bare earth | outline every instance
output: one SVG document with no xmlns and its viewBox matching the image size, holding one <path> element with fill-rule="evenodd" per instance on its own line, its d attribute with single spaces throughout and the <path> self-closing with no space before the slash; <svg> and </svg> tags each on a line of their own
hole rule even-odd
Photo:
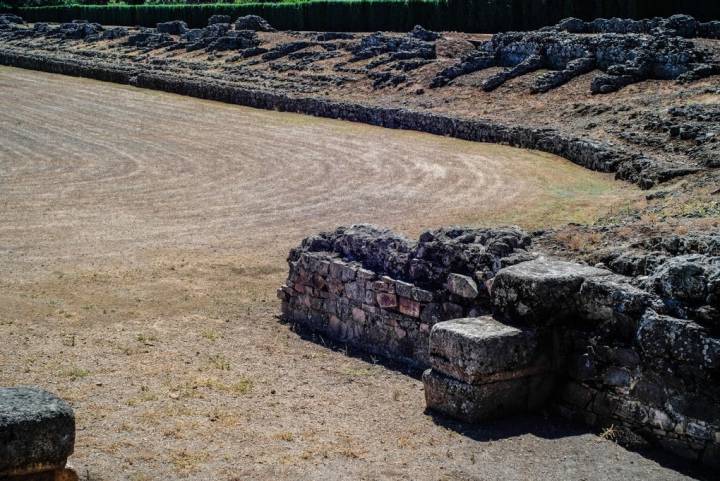
<svg viewBox="0 0 720 481">
<path fill-rule="evenodd" d="M 634 188 L 547 154 L 296 115 L 261 111 L 93 81 L 0 67 L 0 385 L 37 384 L 70 400 L 77 413 L 78 438 L 71 464 L 88 480 L 200 479 L 205 480 L 260 479 L 618 479 L 684 479 L 679 472 L 549 416 L 494 423 L 472 429 L 425 413 L 421 381 L 386 366 L 304 338 L 279 321 L 274 289 L 284 280 L 286 252 L 307 235 L 342 224 L 371 222 L 414 235 L 427 228 L 458 223 L 474 225 L 516 223 L 529 228 L 589 221 L 632 204 L 642 195 Z"/>
</svg>

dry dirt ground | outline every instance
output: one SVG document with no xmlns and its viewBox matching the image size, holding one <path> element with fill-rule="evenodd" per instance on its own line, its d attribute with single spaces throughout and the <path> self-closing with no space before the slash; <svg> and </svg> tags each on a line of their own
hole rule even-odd
<svg viewBox="0 0 720 481">
<path fill-rule="evenodd" d="M 413 235 L 425 228 L 456 223 L 493 224 L 512 222 L 528 227 L 589 221 L 635 202 L 643 195 L 636 189 L 551 155 L 310 117 L 255 110 L 93 81 L 0 67 L 0 385 L 38 385 L 64 396 L 76 409 L 78 430 L 73 465 L 86 480 L 198 479 L 203 480 L 266 479 L 618 479 L 682 480 L 681 466 L 666 465 L 545 415 L 471 428 L 425 413 L 421 381 L 387 365 L 300 335 L 276 319 L 279 309 L 273 291 L 284 280 L 286 252 L 306 235 L 341 224 L 370 221 Z"/>
</svg>

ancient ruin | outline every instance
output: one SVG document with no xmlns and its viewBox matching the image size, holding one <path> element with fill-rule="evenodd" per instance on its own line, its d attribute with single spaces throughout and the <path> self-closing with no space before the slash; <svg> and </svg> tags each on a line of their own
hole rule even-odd
<svg viewBox="0 0 720 481">
<path fill-rule="evenodd" d="M 517 229 L 483 230 L 458 228 L 424 232 L 416 242 L 371 226 L 357 225 L 307 238 L 289 257 L 290 272 L 286 284 L 278 291 L 285 319 L 344 343 L 426 369 L 423 376 L 427 407 L 472 423 L 552 405 L 561 414 L 591 425 L 621 424 L 637 435 L 681 455 L 716 467 L 720 445 L 720 392 L 714 387 L 720 358 L 720 290 L 720 260 L 717 256 L 718 237 L 665 241 L 694 244 L 693 254 L 665 255 L 647 251 L 638 271 L 617 260 L 595 267 L 545 257 L 532 249 L 531 236 Z"/>
<path fill-rule="evenodd" d="M 447 227 L 424 231 L 416 241 L 371 224 L 355 224 L 307 237 L 289 253 L 287 279 L 277 291 L 283 323 L 318 337 L 397 364 L 421 377 L 427 411 L 473 425 L 529 413 L 551 412 L 598 430 L 620 431 L 626 444 L 657 447 L 710 469 L 720 469 L 720 236 L 717 231 L 720 154 L 720 21 L 702 22 L 686 15 L 640 20 L 571 18 L 540 30 L 487 35 L 430 31 L 418 25 L 409 32 L 348 33 L 278 31 L 260 16 L 213 15 L 204 28 L 191 28 L 181 19 L 158 23 L 156 27 L 105 26 L 81 20 L 58 24 L 33 23 L 11 14 L 0 15 L 0 65 L 71 75 L 258 108 L 298 113 L 529 149 L 555 155 L 649 191 L 609 212 L 600 209 L 587 226 L 568 221 L 564 228 L 508 227 L 477 228 Z M 74 446 L 74 415 L 67 403 L 35 388 L 0 389 L 0 476 L 35 475 L 74 478 L 64 465 Z M 158 397 L 139 381 L 140 395 L 125 404 L 194 397 L 203 387 L 237 394 L 251 389 L 209 376 L 164 388 Z M 406 184 L 397 184 L 404 166 L 380 164 L 383 185 L 410 189 L 426 178 L 447 173 L 428 167 Z M 284 171 L 280 163 L 256 168 L 262 174 L 249 181 L 272 184 Z M 254 264 L 254 278 L 278 273 L 279 266 Z M 273 205 L 249 211 L 258 230 Z M 342 202 L 304 185 L 318 203 Z M 174 271 L 186 266 L 184 252 L 162 267 Z M 224 258 L 207 268 L 209 272 L 242 261 Z M 329 160 L 305 175 L 323 176 L 335 159 Z M 211 356 L 213 368 L 229 371 L 229 361 Z M 228 311 L 218 310 L 211 322 L 230 323 Z M 200 349 L 182 359 L 188 366 L 201 357 Z M 290 443 L 294 435 L 284 432 L 271 439 Z M 192 178 L 193 168 L 182 165 L 177 171 Z M 144 347 L 155 347 L 140 333 L 136 339 Z M 207 422 L 219 422 L 224 414 L 212 412 Z M 292 189 L 298 177 L 289 177 L 282 188 Z M 266 385 L 262 395 L 276 396 L 276 388 Z M 493 218 L 474 225 L 505 225 Z M 182 292 L 187 301 L 197 289 L 195 285 Z M 184 449 L 174 460 L 180 465 L 187 461 Z M 218 335 L 204 331 L 203 338 L 213 343 Z M 283 349 L 277 339 L 263 348 Z M 244 276 L 244 266 L 225 276 Z M 171 228 L 154 239 L 173 237 Z M 165 431 L 180 440 L 179 428 Z M 207 208 L 231 209 L 225 203 Z M 354 145 L 362 161 L 362 146 Z"/>
</svg>

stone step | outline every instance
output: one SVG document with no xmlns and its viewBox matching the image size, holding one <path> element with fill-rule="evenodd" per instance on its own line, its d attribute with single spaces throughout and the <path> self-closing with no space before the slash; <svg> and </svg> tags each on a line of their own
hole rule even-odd
<svg viewBox="0 0 720 481">
<path fill-rule="evenodd" d="M 523 263 L 500 270 L 492 282 L 492 296 L 496 311 L 501 318 L 530 326 L 546 326 L 571 320 L 577 316 L 577 296 L 586 278 L 610 276 L 612 272 L 561 260 L 540 258 L 533 261 Z"/>
<path fill-rule="evenodd" d="M 547 341 L 533 329 L 521 329 L 507 325 L 489 316 L 459 319 L 438 323 L 433 327 L 430 337 L 430 356 L 431 368 L 423 374 L 427 407 L 467 422 L 478 422 L 520 412 L 533 411 L 544 405 L 552 390 L 554 381 L 551 342 Z"/>
<path fill-rule="evenodd" d="M 542 343 L 536 331 L 529 329 L 520 329 L 506 325 L 489 316 L 483 317 L 459 319 L 438 323 L 433 327 L 430 337 L 430 363 L 433 370 L 469 384 L 481 384 L 529 376 L 548 371 L 552 368 L 550 352 L 550 348 Z"/>
<path fill-rule="evenodd" d="M 536 411 L 544 406 L 554 387 L 554 379 L 552 375 L 538 375 L 484 384 L 474 385 L 459 381 L 429 368 L 423 375 L 423 380 L 427 407 L 441 413 L 468 423 L 476 423 L 499 418 L 514 414 Z"/>
</svg>

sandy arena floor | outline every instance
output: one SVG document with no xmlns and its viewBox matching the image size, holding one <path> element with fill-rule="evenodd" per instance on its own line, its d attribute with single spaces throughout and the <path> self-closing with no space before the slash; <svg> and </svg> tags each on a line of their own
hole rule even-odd
<svg viewBox="0 0 720 481">
<path fill-rule="evenodd" d="M 682 474 L 551 417 L 506 421 L 472 429 L 425 414 L 421 381 L 395 370 L 304 339 L 276 319 L 278 307 L 273 290 L 284 280 L 286 251 L 307 235 L 342 224 L 368 221 L 414 235 L 426 228 L 443 225 L 518 223 L 528 228 L 591 220 L 643 197 L 636 189 L 547 154 L 290 114 L 261 111 L 93 81 L 0 67 L 0 385 L 35 384 L 59 393 L 74 405 L 79 433 L 72 464 L 86 480 L 200 479 L 205 480 L 284 479 L 618 479 L 681 479 Z"/>
</svg>

